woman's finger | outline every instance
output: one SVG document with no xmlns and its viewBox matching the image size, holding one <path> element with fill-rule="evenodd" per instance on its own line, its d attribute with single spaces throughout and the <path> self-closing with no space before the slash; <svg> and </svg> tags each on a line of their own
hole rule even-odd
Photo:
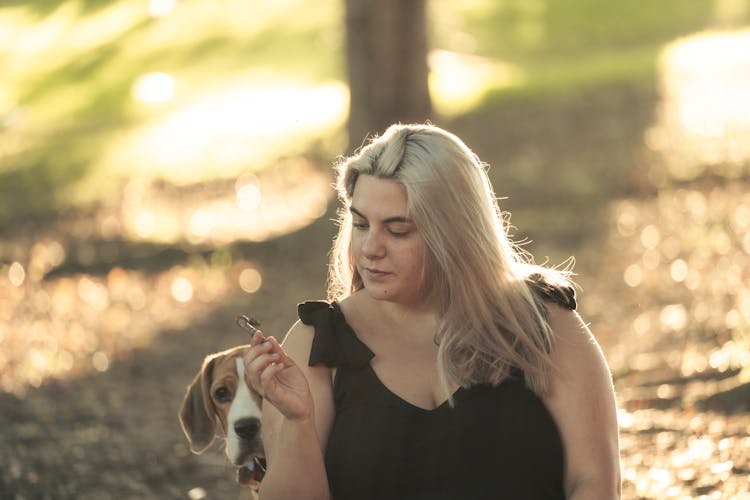
<svg viewBox="0 0 750 500">
<path fill-rule="evenodd" d="M 279 361 L 280 357 L 278 353 L 270 352 L 270 347 L 263 344 L 250 348 L 243 359 L 245 371 L 245 378 L 255 390 L 261 392 L 260 375 L 261 371 L 272 362 Z"/>
<path fill-rule="evenodd" d="M 268 344 L 270 344 L 270 351 L 279 355 L 279 362 L 283 363 L 285 367 L 286 366 L 294 366 L 294 362 L 288 357 L 282 347 L 274 337 L 267 337 L 266 342 Z"/>
<path fill-rule="evenodd" d="M 244 357 L 246 365 L 253 361 L 257 357 L 262 354 L 269 352 L 272 348 L 272 346 L 266 342 L 261 343 L 252 344 L 250 348 L 246 353 Z"/>
<path fill-rule="evenodd" d="M 266 338 L 260 330 L 256 330 L 253 335 L 251 339 L 251 345 L 255 346 L 264 343 Z"/>
<path fill-rule="evenodd" d="M 264 400 L 271 404 L 286 417 L 292 419 L 307 418 L 313 411 L 313 404 L 308 392 L 304 377 L 300 372 L 301 380 L 296 381 L 297 383 L 290 384 L 290 375 L 287 371 L 300 370 L 296 368 L 290 368 L 281 363 L 271 363 L 261 374 L 261 381 L 265 390 Z M 306 385 L 301 387 L 300 382 Z"/>
<path fill-rule="evenodd" d="M 278 363 L 270 362 L 260 373 L 260 379 L 261 385 L 265 388 L 271 387 L 271 383 L 276 375 L 286 367 L 282 363 Z"/>
<path fill-rule="evenodd" d="M 287 367 L 280 363 L 272 363 L 260 374 L 260 379 L 264 392 L 263 398 L 274 406 L 284 415 L 288 415 L 292 409 L 289 406 L 289 394 L 287 394 L 289 389 L 279 382 L 280 373 Z"/>
<path fill-rule="evenodd" d="M 262 345 L 253 346 L 244 353 L 243 358 L 245 369 L 246 376 L 248 375 L 252 375 L 252 366 L 256 359 L 260 356 L 267 353 L 269 348 Z"/>
</svg>

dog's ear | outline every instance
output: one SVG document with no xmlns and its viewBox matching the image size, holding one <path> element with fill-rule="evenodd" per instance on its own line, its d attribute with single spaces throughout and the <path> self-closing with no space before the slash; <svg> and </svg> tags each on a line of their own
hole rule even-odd
<svg viewBox="0 0 750 500">
<path fill-rule="evenodd" d="M 181 407 L 179 417 L 182 428 L 190 444 L 190 448 L 193 453 L 202 453 L 213 443 L 216 433 L 216 421 L 212 403 L 210 399 L 210 382 L 212 375 L 215 357 L 207 357 L 204 361 L 202 368 L 198 373 L 188 388 Z"/>
</svg>

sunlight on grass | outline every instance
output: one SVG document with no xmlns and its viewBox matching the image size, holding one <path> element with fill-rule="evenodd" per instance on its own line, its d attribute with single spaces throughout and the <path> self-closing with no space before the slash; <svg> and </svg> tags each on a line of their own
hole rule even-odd
<svg viewBox="0 0 750 500">
<path fill-rule="evenodd" d="M 311 58 L 298 48 L 335 19 L 333 2 L 318 4 L 314 10 L 305 2 L 290 0 L 271 4 L 231 1 L 218 10 L 212 1 L 196 0 L 188 4 L 163 0 L 139 2 L 113 2 L 92 10 L 76 2 L 64 2 L 43 16 L 26 7 L 1 8 L 0 24 L 7 35 L 0 42 L 0 52 L 9 55 L 0 88 L 0 120 L 4 128 L 3 155 L 13 160 L 57 171 L 77 160 L 86 168 L 69 186 L 56 186 L 55 192 L 69 207 L 104 201 L 114 212 L 119 235 L 139 240 L 202 243 L 248 239 L 259 240 L 299 228 L 321 214 L 327 205 L 330 180 L 316 164 L 290 159 L 328 143 L 345 124 L 349 92 L 341 82 L 297 75 L 294 60 Z M 62 129 L 67 135 L 57 143 L 66 153 L 57 155 L 53 147 L 38 162 L 32 154 L 47 137 L 56 138 Z M 254 182 L 233 187 L 236 178 L 254 172 L 259 174 Z M 272 68 L 257 63 L 274 54 L 284 63 Z M 79 161 L 71 153 L 76 147 L 91 153 Z M 286 42 L 263 43 L 283 35 L 290 35 Z M 260 54 L 254 48 L 260 44 L 271 47 Z M 327 51 L 313 59 L 320 61 L 331 57 Z M 52 160 L 59 158 L 62 166 L 56 170 Z M 315 52 L 314 43 L 305 48 Z"/>
<path fill-rule="evenodd" d="M 116 3 L 109 7 L 87 17 L 82 16 L 80 4 L 74 2 L 64 2 L 51 14 L 47 18 L 39 19 L 24 7 L 4 8 L 0 20 L 3 36 L 1 48 L 12 58 L 6 61 L 9 67 L 29 69 L 35 67 L 41 70 L 49 70 L 49 67 L 41 68 L 38 60 L 28 59 L 29 56 L 37 56 L 49 50 L 65 53 L 74 53 L 84 51 L 91 47 L 103 44 L 114 40 L 130 27 L 144 9 L 136 3 Z"/>
<path fill-rule="evenodd" d="M 665 153 L 669 174 L 679 179 L 692 179 L 702 174 L 707 165 L 711 165 L 720 170 L 714 173 L 735 177 L 745 171 L 750 160 L 750 86 L 750 29 L 740 31 L 704 33 L 678 40 L 665 49 L 661 58 L 661 84 L 665 102 L 661 109 L 659 123 L 647 133 L 647 143 L 652 150 Z"/>
<path fill-rule="evenodd" d="M 158 185 L 137 176 L 127 184 L 120 214 L 124 235 L 130 239 L 156 241 L 164 243 L 188 242 L 192 244 L 210 243 L 220 245 L 242 240 L 261 241 L 304 227 L 323 214 L 333 195 L 330 176 L 320 170 L 317 165 L 302 159 L 290 159 L 276 162 L 276 168 L 258 174 L 244 173 L 235 180 L 227 179 L 187 186 L 187 192 L 176 188 L 165 191 Z"/>
<path fill-rule="evenodd" d="M 430 53 L 429 58 L 430 73 L 429 78 L 430 91 L 436 111 L 445 116 L 450 116 L 467 112 L 480 104 L 482 98 L 487 90 L 519 86 L 525 84 L 525 77 L 523 72 L 518 66 L 478 56 L 443 50 L 435 50 Z"/>
<path fill-rule="evenodd" d="M 748 14 L 750 14 L 750 4 L 745 0 L 714 0 L 713 5 L 713 14 L 716 20 L 721 23 L 726 24 L 734 23 L 736 19 L 740 19 L 747 18 Z"/>
<path fill-rule="evenodd" d="M 348 102 L 348 91 L 342 83 L 334 82 L 317 85 L 268 77 L 245 77 L 189 98 L 173 110 L 137 129 L 109 145 L 101 160 L 101 170 L 127 177 L 161 178 L 177 184 L 193 183 L 208 177 L 225 177 L 266 166 L 273 158 L 301 151 L 312 141 L 321 139 L 345 124 Z M 158 87 L 155 92 L 161 96 L 162 90 Z"/>
<path fill-rule="evenodd" d="M 750 83 L 747 79 L 747 72 L 750 67 L 750 29 L 742 32 L 733 33 L 700 35 L 679 41 L 666 49 L 663 61 L 666 89 L 677 94 L 674 98 L 680 125 L 690 135 L 696 137 L 722 137 L 730 135 L 734 129 L 750 128 L 750 100 L 746 98 L 750 92 Z"/>
<path fill-rule="evenodd" d="M 168 199 L 160 203 L 150 199 L 134 212 L 129 204 L 116 215 L 125 234 L 134 238 L 166 242 L 226 241 L 232 237 L 257 240 L 297 228 L 323 211 L 329 180 L 317 172 L 305 172 L 310 184 L 321 192 L 301 194 L 295 203 L 272 201 L 285 193 L 287 185 L 266 182 L 253 200 L 252 185 L 235 194 L 230 181 L 245 173 L 276 169 L 279 159 L 309 154 L 334 142 L 346 119 L 349 92 L 342 82 L 304 72 L 307 65 L 330 67 L 338 52 L 324 49 L 336 44 L 336 34 L 324 30 L 335 23 L 339 6 L 331 1 L 319 3 L 314 9 L 305 1 L 289 0 L 270 4 L 230 0 L 217 9 L 212 1 L 175 2 L 170 0 L 134 2 L 115 1 L 95 8 L 76 2 L 64 2 L 39 15 L 31 6 L 0 8 L 0 23 L 5 35 L 0 41 L 0 53 L 9 55 L 0 65 L 0 126 L 3 132 L 0 171 L 21 172 L 10 180 L 29 184 L 20 188 L 33 191 L 36 185 L 55 185 L 47 205 L 21 194 L 11 202 L 17 211 L 54 211 L 58 207 L 84 207 L 93 204 L 116 205 L 128 197 L 122 189 L 131 179 L 148 186 L 155 182 L 186 186 L 230 179 L 226 193 L 191 196 L 192 209 Z M 163 193 L 154 188 L 152 198 L 161 198 Z M 22 176 L 33 168 L 40 174 Z"/>
<path fill-rule="evenodd" d="M 45 127 L 62 119 L 70 120 L 70 114 L 80 110 L 80 103 L 85 100 L 81 94 L 81 86 L 90 86 L 93 82 L 76 79 L 94 47 L 104 47 L 117 41 L 140 19 L 144 11 L 143 5 L 131 2 L 119 2 L 88 16 L 82 16 L 80 5 L 74 2 L 63 2 L 52 14 L 40 20 L 24 8 L 3 9 L 0 19 L 0 31 L 4 35 L 0 40 L 0 51 L 5 57 L 3 64 L 3 85 L 9 97 L 7 105 L 0 109 L 0 113 L 7 112 L 9 106 L 22 106 L 30 117 L 30 121 L 36 128 Z M 110 70 L 114 61 L 108 61 Z M 100 75 L 102 81 L 106 81 L 105 75 Z"/>
</svg>

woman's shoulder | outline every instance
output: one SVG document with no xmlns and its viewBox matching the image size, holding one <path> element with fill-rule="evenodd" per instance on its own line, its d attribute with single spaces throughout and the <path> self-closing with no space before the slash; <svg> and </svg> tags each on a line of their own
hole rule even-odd
<svg viewBox="0 0 750 500">
<path fill-rule="evenodd" d="M 362 307 L 363 294 L 360 290 L 340 299 L 326 300 L 308 300 L 298 304 L 298 315 L 301 322 L 307 325 L 314 325 L 322 321 L 329 322 L 338 316 L 342 316 L 351 314 Z"/>
<path fill-rule="evenodd" d="M 552 333 L 553 341 L 551 354 L 556 376 L 552 381 L 557 385 L 567 385 L 577 389 L 578 383 L 599 375 L 606 374 L 605 378 L 609 378 L 609 371 L 600 346 L 588 325 L 581 317 L 578 312 L 558 303 L 551 303 L 546 306 L 547 321 Z"/>
<path fill-rule="evenodd" d="M 579 315 L 575 310 L 557 302 L 549 302 L 546 307 L 547 311 L 547 321 L 556 338 L 570 339 L 575 340 L 588 341 L 591 333 Z"/>
<path fill-rule="evenodd" d="M 545 269 L 542 269 L 526 274 L 524 280 L 536 299 L 542 302 L 547 306 L 550 303 L 572 311 L 577 308 L 577 300 L 575 286 L 567 277 L 563 272 Z"/>
<path fill-rule="evenodd" d="M 306 365 L 314 344 L 316 331 L 319 329 L 318 326 L 326 322 L 327 310 L 332 306 L 329 302 L 318 300 L 308 300 L 297 305 L 297 312 L 298 318 L 289 329 L 282 343 L 282 347 L 295 358 L 295 360 Z"/>
<path fill-rule="evenodd" d="M 307 361 L 310 367 L 320 364 L 330 367 L 345 366 L 359 366 L 368 363 L 373 354 L 365 345 L 360 342 L 347 322 L 341 307 L 345 303 L 350 304 L 352 300 L 348 297 L 341 302 L 316 300 L 303 302 L 298 305 L 298 312 L 299 320 L 290 330 L 288 336 L 294 344 L 303 344 L 306 348 L 309 355 Z"/>
<path fill-rule="evenodd" d="M 281 344 L 285 351 L 298 363 L 306 363 L 310 353 L 313 341 L 313 327 L 304 323 L 300 320 L 296 320 L 292 325 L 287 332 Z"/>
<path fill-rule="evenodd" d="M 297 312 L 298 318 L 292 325 L 287 332 L 282 343 L 282 347 L 297 361 L 306 364 L 314 344 L 316 331 L 318 330 L 318 325 L 322 325 L 326 322 L 327 312 L 333 305 L 329 302 L 321 300 L 308 300 L 297 305 Z"/>
<path fill-rule="evenodd" d="M 356 310 L 366 306 L 367 295 L 364 289 L 362 289 L 352 293 L 349 295 L 335 302 L 340 309 L 347 315 L 353 314 Z"/>
<path fill-rule="evenodd" d="M 311 326 L 322 320 L 328 316 L 330 311 L 335 307 L 336 303 L 322 300 L 309 300 L 298 304 L 297 309 L 299 319 L 302 324 Z"/>
</svg>

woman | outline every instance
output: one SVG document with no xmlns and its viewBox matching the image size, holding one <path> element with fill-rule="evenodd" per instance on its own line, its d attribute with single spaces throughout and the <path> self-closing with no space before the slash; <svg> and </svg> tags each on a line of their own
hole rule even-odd
<svg viewBox="0 0 750 500">
<path fill-rule="evenodd" d="M 575 312 L 575 296 L 565 273 L 532 265 L 508 239 L 505 223 L 482 163 L 458 137 L 432 125 L 394 125 L 355 155 L 339 164 L 338 191 L 344 207 L 331 259 L 328 302 L 307 302 L 299 306 L 300 321 L 291 328 L 282 346 L 257 334 L 246 362 L 247 379 L 264 398 L 263 434 L 269 468 L 261 489 L 261 499 L 465 498 L 470 499 L 614 499 L 620 492 L 618 434 L 614 394 L 607 365 L 590 331 Z"/>
</svg>

